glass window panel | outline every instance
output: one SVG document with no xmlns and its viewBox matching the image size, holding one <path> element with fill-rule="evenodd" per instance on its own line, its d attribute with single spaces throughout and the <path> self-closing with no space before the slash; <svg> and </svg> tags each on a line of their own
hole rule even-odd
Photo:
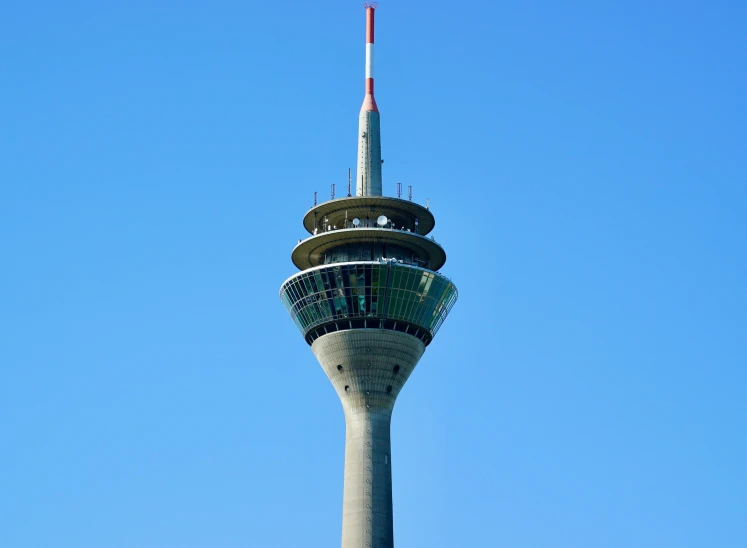
<svg viewBox="0 0 747 548">
<path fill-rule="evenodd" d="M 408 280 L 407 289 L 412 291 L 417 289 L 420 279 L 420 277 L 417 270 L 412 269 L 409 273 Z"/>
<path fill-rule="evenodd" d="M 309 273 L 305 278 L 307 287 L 309 288 L 309 292 L 310 294 L 315 293 L 319 290 L 316 286 L 316 282 L 314 277 L 312 273 Z"/>
<path fill-rule="evenodd" d="M 405 312 L 407 304 L 406 295 L 405 291 L 400 291 L 397 298 L 397 317 L 400 319 L 405 319 Z"/>
<path fill-rule="evenodd" d="M 401 300 L 402 304 L 400 314 L 403 319 L 408 319 L 407 313 L 410 305 L 409 292 L 407 291 L 402 291 L 401 296 Z"/>
<path fill-rule="evenodd" d="M 389 311 L 388 315 L 390 318 L 397 319 L 401 319 L 401 313 L 402 303 L 401 299 L 398 293 L 395 295 L 391 295 L 388 305 Z"/>
<path fill-rule="evenodd" d="M 408 283 L 409 277 L 409 271 L 404 269 L 402 266 L 402 270 L 399 284 L 398 285 L 399 288 L 402 289 L 406 288 Z"/>
<path fill-rule="evenodd" d="M 420 298 L 418 298 L 413 302 L 413 307 L 411 312 L 411 316 L 412 322 L 418 325 L 421 325 L 421 318 L 423 311 L 423 305 Z"/>
<path fill-rule="evenodd" d="M 304 309 L 305 312 L 308 317 L 310 322 L 312 323 L 316 321 L 317 319 L 312 305 L 308 304 Z"/>
<path fill-rule="evenodd" d="M 407 293 L 407 306 L 405 312 L 405 317 L 410 321 L 412 321 L 413 313 L 413 309 L 415 305 L 416 298 L 416 294 L 411 291 Z"/>
<path fill-rule="evenodd" d="M 428 277 L 427 273 L 422 273 L 419 278 L 418 281 L 417 290 L 420 294 L 421 293 L 425 292 L 427 283 L 428 281 Z"/>
<path fill-rule="evenodd" d="M 299 311 L 296 316 L 301 325 L 305 327 L 307 323 L 306 319 L 302 311 Z"/>
<path fill-rule="evenodd" d="M 333 315 L 331 306 L 329 301 L 323 293 L 318 302 L 322 314 L 326 319 L 330 319 Z"/>
<path fill-rule="evenodd" d="M 315 307 L 318 317 L 320 321 L 325 321 L 329 318 L 330 314 L 328 314 L 325 310 L 324 304 L 326 304 L 326 301 L 318 301 L 315 303 Z"/>
<path fill-rule="evenodd" d="M 325 312 L 328 316 L 332 317 L 336 315 L 336 307 L 334 303 L 334 299 L 333 295 L 331 291 L 327 291 L 324 300 Z"/>
<path fill-rule="evenodd" d="M 400 281 L 398 285 L 399 289 L 405 289 L 407 286 L 409 278 L 409 271 L 404 269 L 404 267 L 401 267 L 402 269 Z"/>
<path fill-rule="evenodd" d="M 321 275 L 321 271 L 317 270 L 318 271 L 315 271 L 314 279 L 316 284 L 317 291 L 323 291 L 326 287 Z"/>
<path fill-rule="evenodd" d="M 357 276 L 354 269 L 351 269 L 353 270 L 349 272 L 346 282 L 346 287 L 348 287 L 352 289 L 357 288 Z M 354 294 L 358 295 L 357 294 L 357 289 Z"/>
<path fill-rule="evenodd" d="M 423 290 L 426 293 L 428 293 L 432 284 L 434 280 L 434 278 L 431 274 L 427 274 L 426 279 L 425 286 Z"/>
<path fill-rule="evenodd" d="M 307 309 L 303 308 L 299 310 L 298 315 L 305 327 L 306 326 L 310 323 L 309 315 L 306 310 Z"/>
<path fill-rule="evenodd" d="M 319 303 L 317 302 L 312 305 L 312 309 L 316 319 L 315 321 L 318 322 L 324 321 L 327 317 L 323 312 Z"/>
<path fill-rule="evenodd" d="M 331 271 L 327 273 L 327 281 L 328 279 L 329 288 L 333 290 L 337 287 L 336 280 L 336 273 Z"/>
<path fill-rule="evenodd" d="M 401 268 L 399 267 L 393 267 L 391 286 L 394 287 L 399 287 L 400 285 L 401 280 L 402 276 Z"/>
<path fill-rule="evenodd" d="M 422 307 L 422 314 L 419 319 L 419 323 L 424 326 L 429 327 L 432 322 L 437 303 L 435 299 L 428 298 L 426 302 Z"/>
<path fill-rule="evenodd" d="M 407 309 L 409 305 L 408 296 L 410 292 L 404 291 L 400 291 L 400 307 L 399 314 L 402 319 L 406 319 L 407 315 Z"/>
</svg>

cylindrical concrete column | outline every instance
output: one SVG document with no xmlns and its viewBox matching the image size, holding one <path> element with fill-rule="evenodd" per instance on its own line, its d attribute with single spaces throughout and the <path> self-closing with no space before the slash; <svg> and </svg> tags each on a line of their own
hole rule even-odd
<svg viewBox="0 0 747 548">
<path fill-rule="evenodd" d="M 359 116 L 358 155 L 356 186 L 356 196 L 382 196 L 382 172 L 381 149 L 380 115 L 378 111 L 369 110 L 374 103 L 372 96 L 367 96 Z"/>
<path fill-rule="evenodd" d="M 390 428 L 391 412 L 384 410 L 372 413 L 365 410 L 346 411 L 346 435 L 342 543 L 342 547 L 393 548 L 393 519 Z"/>
<path fill-rule="evenodd" d="M 312 349 L 341 399 L 345 415 L 346 432 L 342 541 L 342 548 L 393 548 L 392 487 L 392 463 L 390 429 L 392 412 L 397 396 L 425 350 L 423 342 L 412 335 L 381 329 L 353 329 L 324 335 L 312 343 Z"/>
</svg>

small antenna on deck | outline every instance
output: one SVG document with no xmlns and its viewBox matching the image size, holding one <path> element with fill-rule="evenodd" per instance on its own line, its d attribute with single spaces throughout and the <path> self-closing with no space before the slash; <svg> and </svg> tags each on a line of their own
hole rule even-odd
<svg viewBox="0 0 747 548">
<path fill-rule="evenodd" d="M 315 190 L 314 195 L 314 206 L 318 205 L 317 204 L 317 193 Z"/>
<path fill-rule="evenodd" d="M 397 185 L 397 198 L 399 198 L 401 199 L 402 188 L 402 184 L 398 182 Z"/>
<path fill-rule="evenodd" d="M 335 195 L 335 185 L 333 182 L 331 185 L 331 199 L 334 199 Z"/>
<path fill-rule="evenodd" d="M 412 201 L 412 185 L 408 186 L 408 196 L 410 201 Z"/>
<path fill-rule="evenodd" d="M 351 197 L 351 170 L 349 167 L 348 172 L 348 187 L 347 196 L 350 197 Z"/>
</svg>

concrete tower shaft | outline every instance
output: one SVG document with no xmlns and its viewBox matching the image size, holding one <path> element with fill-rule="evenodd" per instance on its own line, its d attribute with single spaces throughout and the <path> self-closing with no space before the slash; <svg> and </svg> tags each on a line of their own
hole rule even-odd
<svg viewBox="0 0 747 548">
<path fill-rule="evenodd" d="M 343 548 L 393 548 L 392 471 L 390 429 L 392 411 L 398 394 L 425 350 L 423 342 L 413 336 L 401 333 L 376 330 L 348 330 L 327 335 L 316 340 L 312 345 L 312 350 L 332 383 L 342 403 L 346 424 L 346 434 L 342 542 Z"/>
<path fill-rule="evenodd" d="M 375 4 L 366 4 L 366 54 L 365 77 L 365 94 L 359 117 L 358 150 L 356 189 L 356 196 L 382 196 L 382 172 L 380 126 L 380 118 L 374 95 L 374 26 Z"/>
</svg>

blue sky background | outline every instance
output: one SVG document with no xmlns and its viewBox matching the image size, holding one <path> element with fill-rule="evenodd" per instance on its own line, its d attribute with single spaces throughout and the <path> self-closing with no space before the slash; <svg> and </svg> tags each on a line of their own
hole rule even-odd
<svg viewBox="0 0 747 548">
<path fill-rule="evenodd" d="M 430 2 L 382 2 L 377 17 L 377 99 L 382 115 L 385 194 L 394 195 L 396 182 L 413 186 L 415 201 L 429 200 L 449 260 L 443 270 L 459 287 L 460 299 L 398 401 L 393 424 L 395 533 L 398 547 L 630 548 L 747 546 L 747 246 L 747 4 L 738 1 L 514 2 Z M 326 200 L 331 182 L 342 192 L 355 157 L 357 114 L 363 96 L 364 12 L 359 2 L 129 2 L 5 3 L 0 24 L 0 265 L 0 544 L 5 548 L 320 547 L 340 545 L 344 419 L 335 393 L 278 298 L 279 285 L 296 271 L 289 258 L 315 190 Z"/>
</svg>

